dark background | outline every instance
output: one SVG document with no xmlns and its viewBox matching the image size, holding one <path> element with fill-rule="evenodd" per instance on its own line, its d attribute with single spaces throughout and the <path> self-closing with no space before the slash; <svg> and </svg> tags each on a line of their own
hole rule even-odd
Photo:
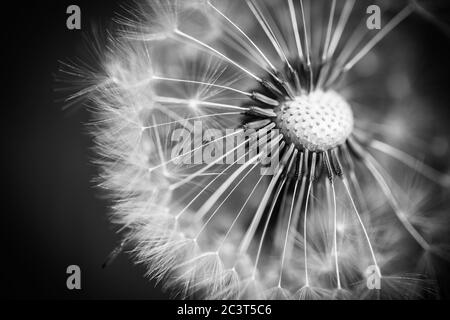
<svg viewBox="0 0 450 320">
<path fill-rule="evenodd" d="M 9 56 L 2 60 L 7 71 L 5 79 L 7 102 L 2 101 L 3 144 L 3 168 L 6 175 L 2 197 L 6 200 L 1 209 L 2 263 L 1 277 L 2 294 L 9 298 L 45 299 L 50 298 L 74 299 L 109 298 L 131 299 L 136 298 L 167 298 L 145 278 L 143 268 L 134 266 L 126 255 L 120 255 L 110 267 L 102 270 L 101 265 L 119 240 L 107 219 L 107 202 L 98 197 L 98 193 L 92 187 L 96 170 L 92 163 L 91 139 L 86 133 L 85 123 L 89 120 L 88 111 L 78 107 L 63 112 L 64 103 L 56 101 L 62 96 L 53 91 L 59 85 L 54 78 L 59 66 L 57 61 L 79 56 L 83 40 L 82 32 L 90 28 L 90 21 L 108 22 L 114 11 L 119 10 L 118 3 L 110 0 L 92 1 L 16 1 L 16 7 L 2 10 L 3 40 L 6 44 L 1 51 Z M 82 13 L 82 31 L 72 31 L 66 29 L 66 8 L 73 3 L 79 5 Z M 66 287 L 66 267 L 72 264 L 79 265 L 82 273 L 82 290 L 69 291 Z"/>
<path fill-rule="evenodd" d="M 111 250 L 116 246 L 118 239 L 107 218 L 107 202 L 98 197 L 91 181 L 97 170 L 89 163 L 92 158 L 91 139 L 85 132 L 85 124 L 89 119 L 88 112 L 80 107 L 68 112 L 62 110 L 63 103 L 56 101 L 58 97 L 54 92 L 55 84 L 54 75 L 58 69 L 58 61 L 77 56 L 83 38 L 82 33 L 88 29 L 91 21 L 101 21 L 108 22 L 114 11 L 119 10 L 118 2 L 109 0 L 65 1 L 16 1 L 14 7 L 2 6 L 2 62 L 5 68 L 2 100 L 3 178 L 1 217 L 1 292 L 4 297 L 16 299 L 66 299 L 117 298 L 125 299 L 140 298 L 168 298 L 153 283 L 144 279 L 143 267 L 134 266 L 126 255 L 121 255 L 108 269 L 102 269 L 101 265 Z M 423 43 L 423 63 L 419 80 L 424 82 L 422 94 L 433 97 L 440 103 L 442 115 L 449 121 L 449 104 L 441 102 L 449 101 L 450 39 L 431 25 L 414 16 L 403 25 Z M 66 7 L 72 4 L 80 5 L 82 13 L 82 31 L 71 31 L 66 28 Z M 69 291 L 66 287 L 66 267 L 72 264 L 80 265 L 82 272 L 82 290 Z M 448 275 L 444 274 L 440 281 L 445 293 L 448 287 Z"/>
</svg>

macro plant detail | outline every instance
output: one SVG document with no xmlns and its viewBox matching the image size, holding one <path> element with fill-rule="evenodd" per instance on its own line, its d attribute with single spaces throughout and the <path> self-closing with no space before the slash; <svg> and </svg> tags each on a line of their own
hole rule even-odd
<svg viewBox="0 0 450 320">
<path fill-rule="evenodd" d="M 439 241 L 447 220 L 439 215 L 433 220 L 412 205 L 411 197 L 424 198 L 433 190 L 448 192 L 450 177 L 432 168 L 400 148 L 382 140 L 382 136 L 369 129 L 373 113 L 352 100 L 352 95 L 366 95 L 355 82 L 355 69 L 362 64 L 367 75 L 383 65 L 374 62 L 388 52 L 375 49 L 403 21 L 422 7 L 416 1 L 392 5 L 380 30 L 368 30 L 365 23 L 367 3 L 353 0 L 310 1 L 306 0 L 186 1 L 156 0 L 141 3 L 117 18 L 118 34 L 108 34 L 106 49 L 100 53 L 102 70 L 86 72 L 85 68 L 69 65 L 70 73 L 80 77 L 83 89 L 69 99 L 88 95 L 96 118 L 91 125 L 96 142 L 100 170 L 99 185 L 108 190 L 114 201 L 111 218 L 118 226 L 124 242 L 110 256 L 129 249 L 137 262 L 147 266 L 148 275 L 179 296 L 212 299 L 251 299 L 414 298 L 433 295 L 432 259 L 449 259 L 445 241 Z M 210 133 L 180 141 L 172 135 L 179 127 L 194 133 L 194 121 L 200 121 Z M 404 189 L 392 170 L 392 162 L 401 167 L 413 181 Z M 214 160 L 207 163 L 186 161 L 205 152 Z M 280 160 L 268 169 L 267 158 Z M 373 81 L 369 74 L 356 82 Z M 376 289 L 368 285 L 369 281 L 380 282 Z M 419 263 L 421 269 L 411 265 L 411 259 Z M 263 168 L 271 170 L 269 174 L 261 174 Z"/>
</svg>

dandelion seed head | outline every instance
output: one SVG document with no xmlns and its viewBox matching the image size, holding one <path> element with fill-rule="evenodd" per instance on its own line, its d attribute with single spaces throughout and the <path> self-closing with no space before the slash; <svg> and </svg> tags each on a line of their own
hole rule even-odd
<svg viewBox="0 0 450 320">
<path fill-rule="evenodd" d="M 431 234 L 437 232 L 441 217 L 432 221 L 409 197 L 421 200 L 429 185 L 417 189 L 417 196 L 401 193 L 391 161 L 398 161 L 401 167 L 410 167 L 441 187 L 449 179 L 426 165 L 420 167 L 412 156 L 380 141 L 367 128 L 377 110 L 365 114 L 346 91 L 362 96 L 369 94 L 366 90 L 352 90 L 352 83 L 345 83 L 346 76 L 354 71 L 357 76 L 369 79 L 382 67 L 383 52 L 372 53 L 373 47 L 412 12 L 410 7 L 404 8 L 369 39 L 365 24 L 358 26 L 357 12 L 367 15 L 361 1 L 259 1 L 253 0 L 234 2 L 190 1 L 157 0 L 145 2 L 135 10 L 130 10 L 131 18 L 120 17 L 121 36 L 113 41 L 103 62 L 103 76 L 98 78 L 98 84 L 87 89 L 92 96 L 96 118 L 93 127 L 101 169 L 99 185 L 112 192 L 112 219 L 133 247 L 132 253 L 136 261 L 147 267 L 147 274 L 181 297 L 199 297 L 211 299 L 269 298 L 276 299 L 335 299 L 373 296 L 366 292 L 367 268 L 374 264 L 392 296 L 403 287 L 397 283 L 404 281 L 407 289 L 414 292 L 421 283 L 413 277 L 390 276 L 405 266 L 412 242 L 424 252 L 429 253 Z M 223 149 L 228 137 L 238 142 L 228 154 L 220 154 L 209 163 L 191 161 L 213 146 Z M 388 135 L 395 142 L 401 141 L 410 130 L 404 121 L 400 123 L 387 111 L 385 119 L 394 122 Z M 272 175 L 259 174 L 265 166 L 261 159 L 268 154 L 279 156 Z M 216 135 L 190 136 L 199 120 L 205 131 L 217 130 Z M 394 87 L 397 99 L 411 94 L 412 87 Z M 270 141 L 268 151 L 251 144 L 264 139 Z M 178 131 L 190 133 L 180 143 L 172 134 Z M 389 161 L 381 161 L 374 148 L 384 154 Z M 405 81 L 403 75 L 390 80 L 395 84 Z M 252 140 L 247 135 L 252 129 L 259 139 Z M 444 246 L 436 246 L 444 256 Z"/>
<path fill-rule="evenodd" d="M 301 148 L 305 148 L 311 151 L 326 151 L 335 147 L 340 144 L 344 143 L 352 132 L 353 128 L 353 115 L 350 106 L 340 95 L 333 91 L 329 91 L 325 92 L 318 90 L 305 95 L 295 97 L 295 99 L 284 103 L 278 112 L 278 123 L 281 128 L 283 133 L 294 143 Z"/>
</svg>

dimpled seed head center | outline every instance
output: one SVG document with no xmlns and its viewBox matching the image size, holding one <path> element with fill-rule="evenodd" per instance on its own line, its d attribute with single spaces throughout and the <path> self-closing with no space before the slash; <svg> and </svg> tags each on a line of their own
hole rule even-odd
<svg viewBox="0 0 450 320">
<path fill-rule="evenodd" d="M 340 95 L 333 91 L 329 91 L 325 92 L 318 90 L 312 92 L 307 95 L 298 96 L 294 100 L 288 101 L 281 106 L 277 112 L 277 116 L 278 125 L 285 137 L 299 147 L 305 148 L 311 151 L 325 151 L 344 143 L 351 133 L 353 129 L 353 114 L 350 105 Z"/>
</svg>

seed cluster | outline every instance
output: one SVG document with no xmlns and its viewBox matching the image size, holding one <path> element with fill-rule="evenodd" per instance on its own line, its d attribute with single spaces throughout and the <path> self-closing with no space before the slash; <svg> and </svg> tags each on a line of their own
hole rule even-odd
<svg viewBox="0 0 450 320">
<path fill-rule="evenodd" d="M 323 91 L 317 90 L 305 95 L 298 96 L 293 100 L 287 101 L 280 106 L 277 111 L 277 122 L 285 137 L 301 148 L 305 148 L 311 151 L 326 151 L 344 143 L 351 133 L 353 128 L 353 114 L 350 106 L 340 95 L 333 91 Z"/>
</svg>

